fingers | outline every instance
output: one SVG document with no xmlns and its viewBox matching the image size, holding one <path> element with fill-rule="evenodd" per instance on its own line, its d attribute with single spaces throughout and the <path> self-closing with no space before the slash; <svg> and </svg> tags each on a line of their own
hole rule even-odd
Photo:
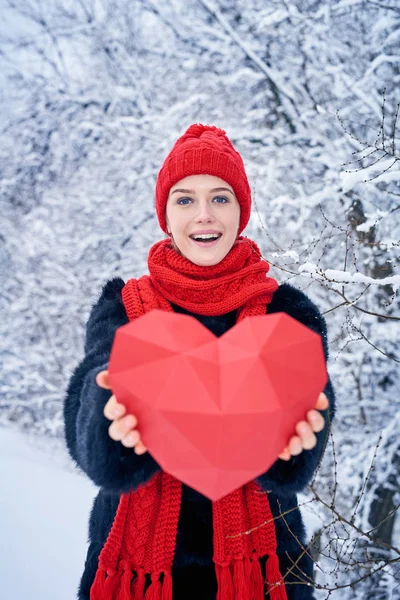
<svg viewBox="0 0 400 600">
<path fill-rule="evenodd" d="M 140 435 L 138 431 L 133 429 L 137 424 L 137 418 L 133 415 L 127 415 L 112 422 L 108 430 L 111 438 L 116 441 L 124 441 L 124 445 L 131 446 L 135 445 L 140 439 Z"/>
<path fill-rule="evenodd" d="M 291 453 L 295 455 L 300 453 L 304 449 L 311 449 L 317 444 L 317 439 L 311 428 L 310 424 L 305 421 L 299 421 L 296 426 L 295 429 L 298 436 L 294 436 L 291 441 L 296 440 L 293 443 L 293 447 L 296 451 Z M 289 443 L 289 447 L 291 450 L 291 443 Z M 297 450 L 300 445 L 300 451 Z"/>
<path fill-rule="evenodd" d="M 307 420 L 311 427 L 312 431 L 317 432 L 318 432 L 322 431 L 325 425 L 325 420 L 321 413 L 319 411 L 315 410 L 311 410 L 307 412 Z"/>
<path fill-rule="evenodd" d="M 96 378 L 96 383 L 101 387 L 105 389 L 111 389 L 109 378 L 108 370 L 104 370 L 97 373 Z"/>
<path fill-rule="evenodd" d="M 122 404 L 117 402 L 115 395 L 112 395 L 109 399 L 104 408 L 104 414 L 108 419 L 112 420 L 117 419 L 121 417 L 126 413 L 126 407 Z"/>
<path fill-rule="evenodd" d="M 319 410 L 323 410 L 327 409 L 329 405 L 329 401 L 325 393 L 321 392 L 318 398 L 315 408 Z"/>
<path fill-rule="evenodd" d="M 113 422 L 109 428 L 109 436 L 116 441 L 120 441 L 127 448 L 134 448 L 135 453 L 139 455 L 144 453 L 148 450 L 141 440 L 139 431 L 134 428 L 137 423 L 137 418 L 133 415 L 128 415 Z"/>
<path fill-rule="evenodd" d="M 291 455 L 287 446 L 284 450 L 278 457 L 279 458 L 286 461 L 290 460 L 291 456 Z"/>
<path fill-rule="evenodd" d="M 128 433 L 124 435 L 120 440 L 123 445 L 128 448 L 134 448 L 135 453 L 139 455 L 145 453 L 147 450 L 146 446 L 143 443 L 140 438 L 140 434 L 138 430 L 134 429 L 129 430 L 128 426 Z M 120 429 L 122 431 L 122 425 Z"/>
<path fill-rule="evenodd" d="M 319 410 L 324 410 L 328 408 L 329 404 L 327 396 L 323 393 L 321 393 L 318 398 L 316 408 L 307 412 L 307 421 L 299 421 L 295 428 L 297 435 L 291 437 L 289 443 L 278 457 L 283 460 L 290 460 L 291 456 L 295 456 L 300 454 L 304 450 L 310 449 L 314 448 L 317 443 L 317 439 L 314 433 L 322 431 L 325 425 L 325 420 Z"/>
<path fill-rule="evenodd" d="M 292 456 L 296 456 L 300 454 L 305 449 L 310 449 L 314 447 L 317 441 L 316 437 L 313 433 L 310 426 L 304 421 L 300 421 L 296 426 L 296 432 L 299 434 L 291 437 L 289 441 L 288 445 L 284 450 L 279 456 L 280 459 L 288 461 Z"/>
<path fill-rule="evenodd" d="M 136 430 L 130 430 L 129 433 L 120 440 L 122 444 L 126 447 L 130 448 L 135 447 L 140 441 L 140 435 L 138 431 Z"/>
<path fill-rule="evenodd" d="M 145 446 L 141 440 L 139 440 L 139 441 L 134 448 L 134 452 L 139 455 L 143 454 L 147 451 L 147 447 Z"/>
<path fill-rule="evenodd" d="M 104 408 L 104 415 L 109 419 L 113 421 L 109 427 L 108 432 L 111 438 L 116 441 L 120 441 L 124 446 L 130 448 L 134 447 L 135 454 L 143 454 L 147 451 L 147 447 L 143 443 L 140 438 L 140 434 L 138 430 L 134 429 L 137 425 L 137 419 L 135 415 L 130 414 L 126 415 L 126 410 L 125 406 L 117 402 L 116 397 L 112 395 Z"/>
</svg>

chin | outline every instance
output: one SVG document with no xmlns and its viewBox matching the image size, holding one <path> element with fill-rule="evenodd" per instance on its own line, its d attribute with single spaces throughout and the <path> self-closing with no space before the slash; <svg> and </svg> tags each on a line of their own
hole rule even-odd
<svg viewBox="0 0 400 600">
<path fill-rule="evenodd" d="M 204 261 L 189 259 L 190 261 L 199 266 L 213 266 L 219 263 L 222 259 L 217 260 L 217 259 L 214 260 Z"/>
<path fill-rule="evenodd" d="M 187 256 L 188 260 L 199 266 L 213 266 L 219 263 L 224 259 L 227 254 L 228 253 L 226 253 L 222 255 L 218 255 L 211 257 L 204 257 L 196 255 L 197 256 Z"/>
<path fill-rule="evenodd" d="M 180 255 L 184 256 L 188 260 L 194 264 L 201 266 L 214 266 L 221 262 L 225 258 L 229 252 L 231 248 L 227 249 L 219 248 L 215 254 L 211 255 L 206 252 L 203 254 L 200 250 L 199 252 L 193 251 L 193 247 L 186 247 L 186 244 L 182 244 L 180 248 L 175 242 L 175 248 Z M 233 246 L 235 239 L 232 245 Z"/>
</svg>

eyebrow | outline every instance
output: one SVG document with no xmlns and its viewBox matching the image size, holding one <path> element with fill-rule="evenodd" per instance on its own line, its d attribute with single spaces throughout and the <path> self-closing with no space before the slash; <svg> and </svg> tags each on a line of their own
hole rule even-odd
<svg viewBox="0 0 400 600">
<path fill-rule="evenodd" d="M 174 193 L 190 193 L 194 194 L 195 192 L 195 190 L 190 189 L 186 189 L 178 188 L 180 189 L 175 189 L 172 193 L 171 191 L 171 195 Z M 224 187 L 216 187 L 218 188 L 213 188 L 208 191 L 212 192 L 227 191 L 233 194 L 233 192 L 231 189 Z"/>
</svg>

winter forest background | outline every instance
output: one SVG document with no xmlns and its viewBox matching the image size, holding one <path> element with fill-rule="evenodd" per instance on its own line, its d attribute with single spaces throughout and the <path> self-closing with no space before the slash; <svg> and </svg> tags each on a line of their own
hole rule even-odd
<svg viewBox="0 0 400 600">
<path fill-rule="evenodd" d="M 314 540 L 310 548 L 316 562 L 316 598 L 400 599 L 400 424 L 399 343 L 400 157 L 399 129 L 400 73 L 400 5 L 398 0 L 0 0 L 0 253 L 1 363 L 0 436 L 14 429 L 48 450 L 49 462 L 56 447 L 66 459 L 60 468 L 75 471 L 66 455 L 63 436 L 62 401 L 70 375 L 83 356 L 84 325 L 103 284 L 112 276 L 131 277 L 147 272 L 147 250 L 162 237 L 153 209 L 155 179 L 163 160 L 178 136 L 193 122 L 211 123 L 225 129 L 244 159 L 253 194 L 253 216 L 245 234 L 256 240 L 271 266 L 271 275 L 304 290 L 319 306 L 327 321 L 330 347 L 329 371 L 337 394 L 337 416 L 321 467 L 311 487 L 301 497 L 302 511 L 313 527 Z"/>
</svg>

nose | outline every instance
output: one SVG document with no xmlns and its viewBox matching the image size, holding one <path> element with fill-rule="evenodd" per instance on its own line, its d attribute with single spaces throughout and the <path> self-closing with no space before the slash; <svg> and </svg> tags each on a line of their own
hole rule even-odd
<svg viewBox="0 0 400 600">
<path fill-rule="evenodd" d="M 212 222 L 214 219 L 212 208 L 210 204 L 207 200 L 200 199 L 198 203 L 198 210 L 196 216 L 194 220 L 199 223 L 204 222 Z"/>
</svg>

